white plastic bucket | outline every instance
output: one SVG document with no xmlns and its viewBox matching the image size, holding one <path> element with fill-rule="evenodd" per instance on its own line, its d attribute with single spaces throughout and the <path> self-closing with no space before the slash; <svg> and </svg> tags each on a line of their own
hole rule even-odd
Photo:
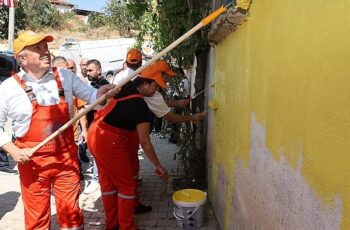
<svg viewBox="0 0 350 230">
<path fill-rule="evenodd" d="M 199 228 L 203 226 L 204 218 L 203 211 L 204 213 L 204 205 L 207 199 L 207 194 L 202 191 L 194 189 L 183 189 L 185 190 L 180 190 L 174 193 L 173 196 L 174 209 L 173 214 L 176 219 L 177 226 L 183 229 L 192 229 Z"/>
</svg>

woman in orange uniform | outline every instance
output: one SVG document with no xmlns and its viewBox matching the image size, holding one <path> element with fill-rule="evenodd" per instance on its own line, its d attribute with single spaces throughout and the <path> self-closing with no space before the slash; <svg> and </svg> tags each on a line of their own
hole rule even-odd
<svg viewBox="0 0 350 230">
<path fill-rule="evenodd" d="M 105 229 L 135 230 L 134 217 L 134 213 L 136 202 L 136 196 L 138 169 L 138 157 L 137 159 L 138 145 L 140 144 L 149 160 L 154 164 L 157 173 L 165 182 L 168 178 L 168 172 L 161 164 L 158 159 L 150 140 L 149 131 L 150 126 L 149 121 L 149 108 L 142 98 L 152 96 L 160 87 L 167 88 L 161 74 L 156 74 L 146 69 L 137 78 L 123 86 L 121 91 L 118 96 L 110 100 L 107 106 L 97 112 L 93 123 L 89 129 L 88 136 L 88 145 L 96 161 L 99 172 L 99 179 L 101 186 L 102 199 L 105 211 L 106 221 Z"/>
</svg>

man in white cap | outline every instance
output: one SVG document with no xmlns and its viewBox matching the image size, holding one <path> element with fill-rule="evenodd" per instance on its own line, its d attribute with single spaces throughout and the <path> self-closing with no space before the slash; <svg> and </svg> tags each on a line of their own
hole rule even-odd
<svg viewBox="0 0 350 230">
<path fill-rule="evenodd" d="M 22 68 L 20 72 L 3 82 L 0 86 L 0 147 L 10 154 L 17 163 L 20 175 L 22 197 L 24 205 L 25 219 L 25 229 L 29 230 L 36 229 L 50 229 L 51 218 L 50 207 L 50 195 L 52 190 L 56 201 L 58 224 L 61 229 L 83 229 L 83 216 L 78 203 L 78 199 L 80 191 L 80 183 L 77 153 L 77 146 L 74 141 L 73 128 L 69 127 L 33 154 L 30 149 L 36 146 L 68 121 L 72 113 L 72 100 L 74 95 L 90 103 L 105 93 L 108 98 L 112 97 L 117 93 L 117 89 L 110 91 L 114 86 L 107 85 L 97 90 L 85 84 L 69 70 L 52 68 L 50 55 L 47 43 L 53 41 L 53 37 L 49 35 L 43 35 L 30 31 L 24 31 L 14 42 L 14 53 Z M 4 130 L 4 126 L 8 118 L 12 118 L 12 128 L 16 136 L 16 140 L 13 144 L 10 137 Z"/>
</svg>

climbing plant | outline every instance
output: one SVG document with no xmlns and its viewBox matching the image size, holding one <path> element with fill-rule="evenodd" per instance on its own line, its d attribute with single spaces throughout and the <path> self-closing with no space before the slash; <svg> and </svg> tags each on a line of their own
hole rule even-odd
<svg viewBox="0 0 350 230">
<path fill-rule="evenodd" d="M 128 13 L 140 23 L 140 31 L 137 38 L 139 47 L 143 43 L 145 39 L 149 40 L 156 52 L 159 52 L 192 28 L 209 12 L 209 5 L 211 1 L 207 0 L 129 0 L 127 4 Z M 175 156 L 179 161 L 184 172 L 184 176 L 181 181 L 177 186 L 202 188 L 206 186 L 205 147 L 205 137 L 198 134 L 201 127 L 190 123 L 180 125 L 176 134 L 179 150 Z M 206 59 L 206 55 L 208 50 L 207 37 L 207 28 L 196 33 L 165 56 L 165 59 L 175 67 L 181 69 L 186 69 L 192 65 L 194 57 Z M 197 65 L 197 72 L 201 74 L 196 76 L 196 91 L 201 91 L 204 87 L 205 66 L 206 62 L 200 62 L 204 64 Z M 175 112 L 185 115 L 198 110 L 203 110 L 204 98 L 199 98 L 192 102 L 192 107 L 179 110 Z M 170 86 L 167 95 L 171 97 L 179 91 L 179 78 L 170 79 Z"/>
</svg>

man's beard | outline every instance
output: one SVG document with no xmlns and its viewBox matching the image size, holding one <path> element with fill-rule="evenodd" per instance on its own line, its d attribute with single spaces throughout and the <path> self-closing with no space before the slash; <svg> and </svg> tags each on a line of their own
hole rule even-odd
<svg viewBox="0 0 350 230">
<path fill-rule="evenodd" d="M 87 75 L 88 80 L 91 81 L 95 81 L 96 79 L 94 77 Z"/>
</svg>

